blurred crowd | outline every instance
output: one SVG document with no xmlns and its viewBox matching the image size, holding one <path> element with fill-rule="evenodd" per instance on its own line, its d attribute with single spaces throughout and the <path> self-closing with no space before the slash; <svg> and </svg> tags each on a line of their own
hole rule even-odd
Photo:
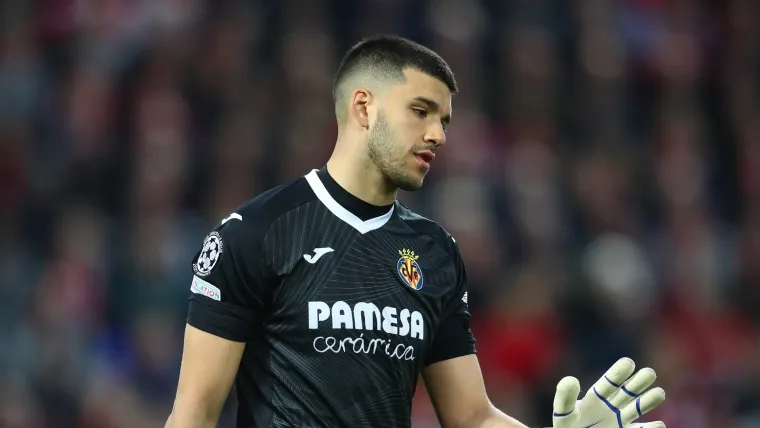
<svg viewBox="0 0 760 428">
<path fill-rule="evenodd" d="M 448 138 L 421 191 L 400 195 L 405 204 L 444 225 L 457 239 L 468 267 L 473 324 L 489 394 L 497 406 L 532 427 L 551 426 L 551 399 L 557 381 L 564 375 L 577 375 L 586 387 L 621 355 L 656 369 L 669 399 L 646 419 L 666 421 L 669 428 L 757 428 L 760 421 L 760 3 L 752 0 L 271 0 L 40 0 L 0 3 L 0 419 L 2 428 L 108 428 L 164 426 L 176 386 L 193 255 L 212 226 L 255 194 L 325 164 L 337 135 L 331 100 L 332 78 L 343 52 L 362 37 L 386 32 L 409 37 L 436 49 L 452 65 L 460 85 Z M 414 427 L 439 426 L 421 384 L 415 399 Z M 228 411 L 219 426 L 231 427 Z"/>
</svg>

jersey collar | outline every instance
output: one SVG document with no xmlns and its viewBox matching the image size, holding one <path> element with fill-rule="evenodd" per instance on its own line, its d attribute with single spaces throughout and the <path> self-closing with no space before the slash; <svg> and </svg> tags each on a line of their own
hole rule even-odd
<svg viewBox="0 0 760 428">
<path fill-rule="evenodd" d="M 341 187 L 327 172 L 326 167 L 321 170 L 313 170 L 305 176 L 307 181 L 317 197 L 334 215 L 363 234 L 381 227 L 387 223 L 394 211 L 395 204 L 388 206 L 375 206 L 359 199 Z"/>
</svg>

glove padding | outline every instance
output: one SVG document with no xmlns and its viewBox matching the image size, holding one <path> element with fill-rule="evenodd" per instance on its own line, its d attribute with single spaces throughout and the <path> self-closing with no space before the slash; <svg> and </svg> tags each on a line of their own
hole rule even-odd
<svg viewBox="0 0 760 428">
<path fill-rule="evenodd" d="M 574 377 L 565 377 L 558 383 L 554 401 L 553 428 L 665 428 L 664 422 L 632 423 L 640 417 L 662 404 L 665 399 L 665 392 L 660 387 L 645 391 L 656 381 L 656 372 L 650 368 L 642 368 L 634 376 L 635 364 L 630 358 L 622 358 L 615 363 L 594 385 L 581 400 L 577 400 L 580 393 L 580 382 Z"/>
</svg>

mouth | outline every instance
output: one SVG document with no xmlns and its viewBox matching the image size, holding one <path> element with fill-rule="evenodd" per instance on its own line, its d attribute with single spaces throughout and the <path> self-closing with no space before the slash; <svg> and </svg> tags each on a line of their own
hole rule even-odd
<svg viewBox="0 0 760 428">
<path fill-rule="evenodd" d="M 428 151 L 424 151 L 419 153 L 415 153 L 415 156 L 423 165 L 424 166 L 429 169 L 430 167 L 430 163 L 434 160 L 435 156 L 434 152 Z"/>
</svg>

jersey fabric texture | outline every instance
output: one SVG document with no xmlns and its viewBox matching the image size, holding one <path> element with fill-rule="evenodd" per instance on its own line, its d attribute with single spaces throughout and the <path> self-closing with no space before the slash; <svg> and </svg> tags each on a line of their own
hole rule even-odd
<svg viewBox="0 0 760 428">
<path fill-rule="evenodd" d="M 438 224 L 416 214 L 399 202 L 383 207 L 373 206 L 351 195 L 337 184 L 324 167 L 294 181 L 269 190 L 239 208 L 211 231 L 193 262 L 193 280 L 187 323 L 199 329 L 229 340 L 247 343 L 234 386 L 238 401 L 237 427 L 411 427 L 411 407 L 420 371 L 426 365 L 476 352 L 467 305 L 465 268 L 454 239 Z"/>
</svg>

